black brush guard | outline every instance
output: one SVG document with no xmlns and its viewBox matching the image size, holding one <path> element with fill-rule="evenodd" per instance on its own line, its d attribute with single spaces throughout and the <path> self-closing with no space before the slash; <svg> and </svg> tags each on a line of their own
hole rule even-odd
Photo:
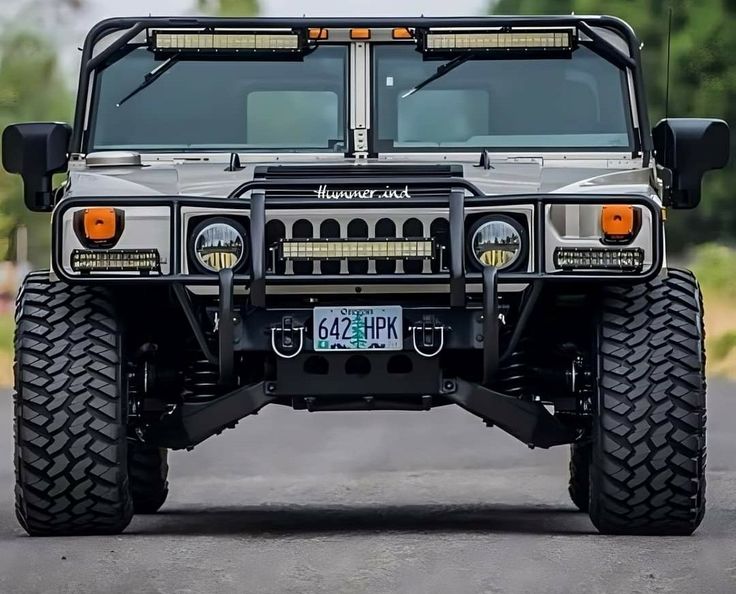
<svg viewBox="0 0 736 594">
<path fill-rule="evenodd" d="M 542 283 L 549 281 L 645 281 L 657 275 L 662 266 L 661 210 L 651 199 L 641 196 L 530 195 L 489 197 L 465 179 L 453 176 L 404 176 L 393 173 L 385 175 L 331 177 L 325 181 L 338 187 L 367 187 L 389 184 L 428 189 L 440 189 L 441 195 L 432 200 L 407 201 L 413 206 L 449 203 L 450 258 L 449 273 L 426 275 L 414 279 L 399 275 L 340 275 L 299 278 L 266 274 L 266 210 L 268 189 L 293 190 L 300 208 L 308 208 L 320 202 L 302 196 L 316 185 L 314 176 L 297 179 L 255 179 L 236 188 L 226 200 L 182 197 L 162 198 L 91 198 L 70 199 L 54 215 L 54 270 L 62 278 L 71 282 L 100 282 L 100 277 L 82 279 L 66 275 L 59 263 L 61 252 L 61 215 L 69 206 L 98 205 L 107 201 L 118 205 L 167 204 L 176 209 L 185 204 L 208 204 L 214 208 L 237 204 L 249 192 L 251 268 L 249 276 L 236 275 L 230 270 L 223 271 L 217 276 L 180 274 L 179 245 L 172 245 L 172 275 L 137 279 L 131 282 L 165 282 L 171 284 L 204 356 L 219 367 L 220 384 L 225 394 L 206 403 L 185 402 L 179 405 L 145 433 L 146 441 L 174 449 L 191 447 L 272 403 L 281 402 L 286 395 L 275 382 L 266 381 L 236 388 L 234 329 L 234 284 L 242 283 L 249 286 L 251 306 L 267 309 L 266 284 L 349 282 L 353 284 L 384 282 L 448 282 L 450 308 L 464 308 L 466 304 L 466 281 L 482 282 L 483 291 L 483 381 L 476 383 L 460 378 L 440 378 L 433 390 L 424 385 L 428 398 L 435 396 L 456 404 L 491 424 L 496 425 L 530 446 L 547 447 L 573 442 L 578 434 L 547 411 L 541 402 L 530 402 L 495 391 L 489 387 L 504 356 L 499 351 L 498 281 L 527 283 L 532 287 L 506 351 L 511 352 L 520 337 Z M 545 274 L 544 205 L 554 203 L 604 203 L 609 204 L 623 203 L 640 205 L 652 211 L 654 259 L 651 269 L 644 274 L 633 276 L 599 273 Z M 490 266 L 482 272 L 467 273 L 465 267 L 465 215 L 466 193 L 470 193 L 474 205 L 493 204 L 534 204 L 535 212 L 532 233 L 535 238 L 535 252 L 532 256 L 533 272 L 503 273 Z M 208 284 L 219 283 L 218 354 L 212 353 L 184 285 Z M 387 200 L 360 200 L 361 206 L 391 207 Z M 290 202 L 279 196 L 279 205 Z M 292 397 L 305 397 L 303 390 Z M 180 237 L 175 224 L 174 237 Z"/>
<path fill-rule="evenodd" d="M 432 398 L 439 397 L 454 403 L 481 418 L 490 425 L 496 425 L 531 447 L 547 448 L 556 445 L 570 443 L 576 439 L 577 433 L 554 416 L 539 402 L 531 402 L 501 393 L 488 387 L 499 365 L 499 330 L 497 285 L 498 273 L 494 267 L 487 267 L 483 275 L 483 382 L 476 383 L 457 378 L 450 379 L 439 377 L 433 386 L 431 377 L 418 385 L 411 384 L 411 390 L 421 390 L 428 403 L 425 408 L 431 408 Z M 308 403 L 311 385 L 305 390 L 301 381 L 286 382 L 285 390 L 276 379 L 236 388 L 214 400 L 204 403 L 183 402 L 149 431 L 144 439 L 160 446 L 175 449 L 189 448 L 235 424 L 241 419 L 256 413 L 266 405 L 281 402 L 285 397 L 294 399 L 304 397 Z M 219 363 L 221 383 L 232 386 L 235 376 L 233 365 L 233 317 L 232 304 L 233 276 L 230 270 L 220 272 L 220 288 Z M 370 410 L 375 397 L 365 395 L 365 408 Z M 329 405 L 315 408 L 308 404 L 303 407 L 312 410 L 330 410 Z M 511 341 L 518 340 L 522 324 L 521 320 Z M 534 306 L 530 298 L 521 317 Z M 538 283 L 532 290 L 532 295 L 538 294 Z M 507 351 L 513 350 L 515 344 L 508 344 Z M 383 409 L 390 408 L 390 403 L 379 407 Z M 399 405 L 398 409 L 412 408 Z"/>
</svg>

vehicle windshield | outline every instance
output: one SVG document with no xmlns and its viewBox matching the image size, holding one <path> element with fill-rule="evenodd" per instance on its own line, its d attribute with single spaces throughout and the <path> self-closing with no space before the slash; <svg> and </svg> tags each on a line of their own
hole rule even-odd
<svg viewBox="0 0 736 594">
<path fill-rule="evenodd" d="M 375 45 L 374 50 L 374 110 L 376 152 L 406 151 L 531 150 L 559 151 L 564 150 L 633 150 L 633 135 L 626 78 L 622 71 L 584 46 L 577 48 L 570 58 L 528 59 L 471 59 L 458 65 L 413 94 L 408 92 L 436 72 L 442 61 L 427 60 L 410 45 Z"/>
<path fill-rule="evenodd" d="M 170 151 L 324 151 L 341 153 L 346 151 L 347 46 L 321 46 L 300 60 L 280 60 L 182 59 L 166 65 L 167 69 L 159 78 L 118 106 L 122 100 L 141 84 L 145 76 L 164 64 L 145 47 L 135 49 L 103 70 L 96 79 L 87 151 L 109 150 Z"/>
</svg>

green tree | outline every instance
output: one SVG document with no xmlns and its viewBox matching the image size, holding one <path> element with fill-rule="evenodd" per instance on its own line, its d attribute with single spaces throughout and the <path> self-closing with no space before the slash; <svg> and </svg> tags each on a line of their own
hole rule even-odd
<svg viewBox="0 0 736 594">
<path fill-rule="evenodd" d="M 666 75 L 668 10 L 673 7 L 669 115 L 673 117 L 721 117 L 732 123 L 732 153 L 736 147 L 736 60 L 736 1 L 732 0 L 553 0 L 501 0 L 491 3 L 491 10 L 497 14 L 599 14 L 614 14 L 630 23 L 644 43 L 643 62 L 651 120 L 656 123 L 664 114 Z M 736 198 L 732 189 L 736 186 L 736 157 L 725 171 L 706 175 L 703 204 L 695 211 L 675 211 L 671 213 L 669 227 L 670 247 L 681 249 L 695 243 L 707 240 L 736 241 Z"/>
<path fill-rule="evenodd" d="M 10 123 L 28 121 L 70 121 L 72 104 L 66 81 L 59 68 L 55 51 L 42 37 L 28 31 L 14 31 L 0 38 L 0 130 Z M 12 256 L 12 248 L 8 239 L 17 225 L 24 224 L 29 227 L 29 247 L 32 261 L 39 266 L 47 263 L 49 250 L 49 227 L 47 215 L 31 213 L 25 208 L 22 196 L 20 179 L 0 169 L 0 258 Z"/>
<path fill-rule="evenodd" d="M 226 17 L 241 17 L 254 16 L 259 13 L 259 4 L 258 0 L 197 0 L 198 8 L 204 12 Z"/>
</svg>

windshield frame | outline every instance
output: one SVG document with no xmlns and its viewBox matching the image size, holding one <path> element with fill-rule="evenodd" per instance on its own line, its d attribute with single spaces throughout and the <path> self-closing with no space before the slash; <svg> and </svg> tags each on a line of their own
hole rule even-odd
<svg viewBox="0 0 736 594">
<path fill-rule="evenodd" d="M 447 17 L 196 17 L 115 17 L 100 21 L 90 29 L 83 44 L 69 152 L 73 160 L 85 156 L 87 146 L 86 137 L 89 120 L 92 85 L 95 75 L 115 53 L 145 36 L 150 28 L 203 29 L 219 28 L 266 29 L 292 29 L 307 32 L 310 28 L 349 31 L 352 27 L 387 30 L 389 35 L 394 27 L 423 30 L 451 28 L 546 27 L 574 27 L 585 32 L 593 41 L 590 46 L 613 59 L 625 62 L 628 75 L 629 94 L 632 99 L 636 146 L 631 158 L 641 158 L 644 167 L 648 167 L 654 156 L 654 148 L 642 68 L 641 43 L 631 26 L 620 18 L 606 15 L 523 15 L 517 16 Z M 352 130 L 354 105 L 351 105 L 349 147 L 352 152 L 355 148 Z M 612 49 L 602 37 L 620 39 L 620 49 Z M 595 159 L 604 153 L 576 153 L 556 153 L 581 158 L 586 154 Z M 353 84 L 354 70 L 361 64 L 354 64 L 351 56 L 351 84 Z M 329 157 L 339 157 L 337 153 Z"/>
<path fill-rule="evenodd" d="M 342 138 L 338 139 L 345 148 L 340 152 L 331 148 L 311 147 L 282 147 L 266 146 L 249 148 L 243 145 L 221 146 L 192 145 L 188 146 L 134 146 L 116 147 L 94 146 L 100 112 L 99 105 L 102 83 L 102 75 L 107 68 L 125 59 L 136 51 L 147 49 L 145 44 L 129 44 L 111 56 L 104 66 L 98 70 L 92 80 L 88 116 L 88 123 L 84 137 L 84 147 L 86 152 L 110 151 L 133 151 L 145 154 L 251 153 L 344 155 L 351 144 L 349 119 L 351 98 L 350 71 L 350 46 L 344 43 L 321 44 L 327 47 L 337 47 L 343 49 L 342 96 L 342 105 L 338 102 L 338 127 L 341 128 Z M 249 62 L 274 63 L 285 62 L 302 63 L 303 59 L 276 59 L 269 57 L 252 57 L 235 60 L 230 58 L 208 57 L 195 58 L 189 57 L 179 57 L 169 70 L 175 70 L 184 63 L 192 61 L 199 62 Z M 160 67 L 165 61 L 157 57 L 151 66 Z M 149 92 L 149 87 L 140 91 L 141 97 Z M 150 88 L 154 88 L 158 81 L 151 83 Z M 247 106 L 242 115 L 247 118 Z M 133 91 L 134 84 L 128 91 Z M 319 47 L 312 50 L 319 51 Z"/>
<path fill-rule="evenodd" d="M 477 154 L 484 151 L 490 153 L 506 154 L 603 153 L 634 153 L 640 149 L 640 141 L 635 121 L 636 106 L 631 94 L 632 90 L 626 69 L 616 65 L 601 57 L 600 59 L 619 69 L 621 91 L 625 106 L 624 113 L 628 142 L 627 146 L 612 146 L 608 145 L 594 146 L 517 146 L 511 145 L 489 146 L 463 146 L 459 145 L 431 146 L 416 146 L 398 147 L 393 144 L 395 140 L 383 139 L 379 138 L 379 99 L 378 62 L 375 50 L 379 47 L 391 46 L 396 47 L 404 44 L 374 43 L 371 49 L 371 120 L 374 124 L 370 131 L 370 144 L 375 154 Z M 407 50 L 412 49 L 416 52 L 418 58 L 438 66 L 449 63 L 453 58 L 448 58 L 441 60 L 424 58 L 420 52 L 407 44 Z M 472 58 L 458 66 L 458 70 L 469 62 L 480 61 L 519 60 L 515 58 L 481 58 Z M 546 57 L 534 59 L 555 60 L 565 60 L 565 58 Z M 447 76 L 453 76 L 451 71 Z M 415 83 L 422 83 L 420 79 Z M 424 89 L 416 92 L 421 93 Z"/>
</svg>

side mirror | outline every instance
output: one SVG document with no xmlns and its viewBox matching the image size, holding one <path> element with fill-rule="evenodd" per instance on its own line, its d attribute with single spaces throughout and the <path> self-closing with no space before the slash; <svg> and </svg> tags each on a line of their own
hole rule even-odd
<svg viewBox="0 0 736 594">
<path fill-rule="evenodd" d="M 653 130 L 653 137 L 657 163 L 671 172 L 671 179 L 666 181 L 668 193 L 664 204 L 676 208 L 694 208 L 700 203 L 702 178 L 707 171 L 725 167 L 729 159 L 730 137 L 728 124 L 724 120 L 711 119 L 678 118 L 661 120 Z"/>
<path fill-rule="evenodd" d="M 66 171 L 68 162 L 68 150 L 71 132 L 70 125 L 59 123 L 23 123 L 8 125 L 2 133 L 2 165 L 9 173 L 20 174 L 24 184 L 24 198 L 27 208 L 32 211 L 42 212 L 52 210 L 53 205 L 52 188 L 52 174 Z"/>
</svg>

